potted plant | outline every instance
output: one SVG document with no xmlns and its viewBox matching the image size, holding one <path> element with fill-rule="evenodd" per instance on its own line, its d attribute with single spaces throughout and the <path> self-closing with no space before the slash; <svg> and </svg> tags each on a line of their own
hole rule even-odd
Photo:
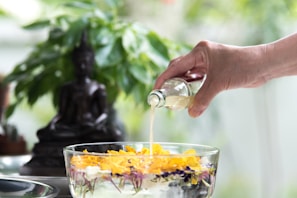
<svg viewBox="0 0 297 198">
<path fill-rule="evenodd" d="M 42 96 L 49 93 L 53 95 L 53 102 L 56 107 L 57 104 L 59 87 L 66 82 L 73 78 L 70 58 L 70 54 L 74 47 L 78 45 L 83 30 L 87 29 L 89 42 L 95 51 L 95 67 L 93 73 L 93 78 L 106 86 L 109 104 L 114 104 L 119 96 L 119 95 L 124 94 L 131 97 L 133 102 L 141 106 L 146 107 L 146 99 L 147 95 L 151 89 L 154 81 L 158 74 L 165 69 L 170 59 L 183 51 L 186 47 L 168 40 L 159 36 L 156 32 L 148 29 L 137 23 L 120 20 L 118 12 L 122 7 L 119 1 L 112 1 L 98 2 L 90 0 L 82 1 L 70 1 L 61 5 L 63 9 L 63 13 L 47 19 L 42 19 L 24 27 L 29 30 L 44 28 L 48 28 L 48 38 L 44 41 L 35 45 L 33 50 L 24 61 L 16 65 L 14 69 L 4 80 L 8 83 L 15 83 L 14 95 L 16 100 L 11 104 L 6 112 L 6 116 L 9 117 L 24 99 L 29 105 L 33 106 L 38 100 Z"/>
<path fill-rule="evenodd" d="M 33 50 L 24 61 L 16 65 L 14 69 L 5 79 L 6 83 L 14 83 L 15 87 L 14 91 L 15 97 L 15 101 L 11 104 L 6 112 L 7 117 L 11 115 L 16 107 L 24 100 L 32 106 L 37 102 L 39 98 L 46 94 L 52 94 L 54 106 L 58 107 L 59 94 L 61 86 L 74 79 L 74 69 L 71 57 L 73 50 L 80 46 L 81 36 L 83 32 L 87 33 L 87 43 L 90 44 L 94 52 L 95 61 L 93 69 L 93 79 L 105 85 L 107 96 L 107 102 L 111 109 L 121 94 L 130 97 L 134 103 L 143 107 L 147 107 L 146 100 L 148 94 L 152 88 L 155 79 L 166 67 L 170 59 L 184 49 L 185 47 L 161 37 L 156 33 L 135 22 L 127 22 L 120 19 L 118 13 L 121 7 L 118 1 L 114 1 L 106 0 L 104 6 L 102 1 L 98 2 L 90 0 L 82 1 L 70 1 L 60 6 L 64 8 L 63 13 L 47 19 L 42 19 L 24 27 L 27 29 L 48 28 L 48 38 L 44 41 L 35 45 Z M 43 140 L 39 138 L 40 141 L 34 145 L 32 159 L 22 168 L 21 173 L 27 175 L 53 174 L 64 175 L 64 166 L 62 149 L 65 145 L 76 143 L 82 139 L 76 138 L 70 141 Z M 113 119 L 114 115 L 108 115 Z M 40 134 L 38 130 L 37 135 Z"/>
</svg>

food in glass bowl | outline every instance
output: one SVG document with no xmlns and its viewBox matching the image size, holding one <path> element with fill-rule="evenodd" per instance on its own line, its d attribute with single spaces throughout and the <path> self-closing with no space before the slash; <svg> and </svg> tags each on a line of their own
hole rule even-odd
<svg viewBox="0 0 297 198">
<path fill-rule="evenodd" d="M 93 143 L 72 145 L 64 148 L 64 153 L 66 169 L 71 193 L 74 198 L 112 197 L 123 198 L 131 197 L 137 198 L 209 198 L 213 195 L 219 155 L 219 150 L 213 147 L 193 144 L 173 143 L 162 143 L 136 142 L 113 142 L 111 143 Z"/>
</svg>

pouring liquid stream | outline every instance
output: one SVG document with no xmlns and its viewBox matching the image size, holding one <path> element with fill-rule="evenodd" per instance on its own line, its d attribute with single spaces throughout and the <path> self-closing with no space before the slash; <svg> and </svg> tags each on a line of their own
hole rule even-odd
<svg viewBox="0 0 297 198">
<path fill-rule="evenodd" d="M 149 135 L 150 151 L 150 155 L 153 155 L 153 149 L 154 133 L 154 128 L 153 130 L 154 125 L 155 111 L 156 107 L 158 103 L 157 99 L 155 100 L 151 100 L 153 101 L 149 104 L 151 105 L 150 112 L 150 128 Z"/>
<path fill-rule="evenodd" d="M 165 106 L 170 109 L 174 109 L 176 110 L 183 109 L 193 102 L 194 96 L 190 96 L 186 97 L 187 96 L 170 96 L 166 98 L 166 102 Z M 156 109 L 158 104 L 158 100 L 157 98 L 153 98 L 150 103 L 151 106 L 150 111 L 150 126 L 149 135 L 150 151 L 150 155 L 153 155 L 153 151 L 154 133 L 154 129 L 155 111 Z"/>
</svg>

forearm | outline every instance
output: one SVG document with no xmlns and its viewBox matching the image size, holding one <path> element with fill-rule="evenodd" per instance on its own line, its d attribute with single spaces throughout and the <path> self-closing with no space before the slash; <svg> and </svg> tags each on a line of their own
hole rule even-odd
<svg viewBox="0 0 297 198">
<path fill-rule="evenodd" d="M 268 44 L 266 46 L 266 51 L 264 55 L 267 55 L 262 59 L 264 60 L 263 64 L 266 70 L 266 71 L 265 75 L 270 79 L 286 76 L 295 75 L 297 75 L 297 34 L 292 34 L 292 35 Z"/>
<path fill-rule="evenodd" d="M 297 75 L 297 33 L 271 43 L 260 45 L 244 47 L 229 46 L 225 47 L 220 51 L 225 51 L 224 57 L 215 56 L 219 58 L 224 65 L 228 65 L 229 73 L 231 73 L 229 86 L 231 86 L 227 88 L 246 87 L 256 87 L 261 85 L 272 79 L 292 75 Z"/>
</svg>

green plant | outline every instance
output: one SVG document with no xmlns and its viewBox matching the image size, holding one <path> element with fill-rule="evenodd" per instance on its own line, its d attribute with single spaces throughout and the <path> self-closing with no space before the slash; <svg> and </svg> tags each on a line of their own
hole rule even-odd
<svg viewBox="0 0 297 198">
<path fill-rule="evenodd" d="M 16 107 L 25 99 L 29 105 L 33 106 L 41 96 L 49 93 L 53 94 L 53 101 L 55 105 L 57 104 L 58 92 L 59 87 L 66 82 L 72 80 L 73 76 L 73 68 L 70 56 L 73 49 L 79 42 L 83 30 L 87 30 L 89 42 L 93 47 L 95 54 L 95 64 L 93 74 L 93 78 L 106 86 L 108 96 L 108 100 L 112 105 L 121 93 L 131 96 L 136 104 L 146 104 L 146 97 L 152 86 L 155 79 L 160 72 L 164 70 L 170 59 L 180 53 L 186 47 L 160 37 L 157 33 L 144 27 L 137 23 L 120 20 L 118 12 L 121 7 L 120 1 L 116 1 L 106 0 L 105 6 L 100 6 L 106 9 L 100 9 L 98 2 L 90 0 L 86 1 L 70 1 L 65 3 L 59 8 L 63 8 L 63 13 L 47 19 L 40 20 L 24 27 L 29 30 L 44 28 L 48 28 L 48 39 L 36 45 L 34 49 L 24 61 L 18 64 L 5 80 L 8 83 L 14 82 L 16 85 L 14 91 L 16 100 L 10 106 L 6 114 L 7 118 L 11 115 Z"/>
</svg>

